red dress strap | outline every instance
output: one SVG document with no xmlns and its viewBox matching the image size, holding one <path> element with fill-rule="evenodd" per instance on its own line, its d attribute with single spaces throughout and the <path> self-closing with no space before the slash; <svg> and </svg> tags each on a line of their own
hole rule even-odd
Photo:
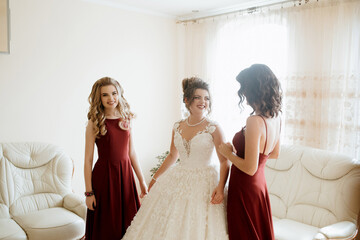
<svg viewBox="0 0 360 240">
<path fill-rule="evenodd" d="M 266 136 L 264 148 L 263 153 L 264 154 L 266 149 L 267 141 L 267 125 L 265 120 L 263 116 L 259 115 L 263 120 L 265 125 L 266 131 Z"/>
</svg>

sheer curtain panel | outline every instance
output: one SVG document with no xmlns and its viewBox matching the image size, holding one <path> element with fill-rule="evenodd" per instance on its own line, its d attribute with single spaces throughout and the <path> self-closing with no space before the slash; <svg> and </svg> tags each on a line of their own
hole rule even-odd
<svg viewBox="0 0 360 240">
<path fill-rule="evenodd" d="M 247 106 L 241 114 L 237 105 L 238 101 L 237 92 L 239 86 L 235 79 L 238 72 L 254 63 L 265 63 L 275 72 L 282 84 L 284 98 L 282 143 L 304 145 L 344 153 L 360 160 L 360 1 L 310 1 L 301 6 L 272 9 L 262 9 L 253 13 L 241 12 L 211 19 L 211 18 L 183 24 L 185 35 L 184 72 L 187 76 L 196 75 L 210 82 L 212 88 L 213 106 L 212 118 L 220 123 L 224 130 L 227 140 L 231 140 L 233 134 L 245 125 L 245 120 L 250 112 Z"/>
</svg>

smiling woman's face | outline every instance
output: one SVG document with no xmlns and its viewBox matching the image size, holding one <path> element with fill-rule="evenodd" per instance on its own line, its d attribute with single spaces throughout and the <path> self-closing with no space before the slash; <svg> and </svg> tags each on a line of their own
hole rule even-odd
<svg viewBox="0 0 360 240">
<path fill-rule="evenodd" d="M 209 94 L 207 90 L 202 89 L 198 88 L 200 89 L 196 89 L 193 96 L 193 100 L 189 107 L 190 112 L 193 114 L 197 114 L 201 113 L 203 114 L 207 112 L 209 107 L 210 102 L 210 98 Z"/>
<path fill-rule="evenodd" d="M 115 86 L 111 85 L 107 85 L 100 88 L 101 99 L 102 105 L 103 105 L 105 109 L 115 109 L 115 108 L 118 104 L 119 103 L 117 90 L 116 90 Z"/>
</svg>

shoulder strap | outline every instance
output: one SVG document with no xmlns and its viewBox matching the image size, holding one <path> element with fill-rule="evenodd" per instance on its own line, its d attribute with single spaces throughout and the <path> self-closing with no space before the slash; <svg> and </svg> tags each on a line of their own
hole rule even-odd
<svg viewBox="0 0 360 240">
<path fill-rule="evenodd" d="M 173 129 L 175 132 L 178 131 L 180 123 L 182 120 L 175 122 L 173 126 Z"/>
<path fill-rule="evenodd" d="M 263 116 L 259 115 L 263 120 L 265 125 L 266 131 L 266 136 L 264 148 L 263 153 L 263 155 L 266 149 L 267 141 L 267 125 L 265 120 Z"/>
<path fill-rule="evenodd" d="M 218 125 L 217 122 L 216 122 L 209 120 L 209 122 L 206 127 L 205 129 L 210 133 L 212 134 L 216 129 L 217 125 Z"/>
</svg>

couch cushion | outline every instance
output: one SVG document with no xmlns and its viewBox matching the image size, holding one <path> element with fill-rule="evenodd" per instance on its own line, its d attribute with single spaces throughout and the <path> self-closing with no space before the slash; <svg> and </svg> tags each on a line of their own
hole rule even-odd
<svg viewBox="0 0 360 240">
<path fill-rule="evenodd" d="M 2 218 L 1 220 L 0 218 L 0 239 L 5 240 L 26 240 L 27 238 L 26 234 L 25 233 L 22 229 L 14 220 L 6 218 Z"/>
<path fill-rule="evenodd" d="M 72 212 L 67 210 L 63 208 L 50 208 L 26 214 L 27 215 L 17 216 L 13 219 L 25 230 L 28 235 L 30 239 L 36 239 L 59 240 L 80 238 L 84 235 L 85 225 L 84 220 Z"/>
<path fill-rule="evenodd" d="M 318 232 L 319 228 L 288 219 L 282 219 L 278 220 L 275 220 L 273 224 L 274 224 L 275 239 L 280 240 L 310 240 L 314 238 L 314 237 Z"/>
</svg>

